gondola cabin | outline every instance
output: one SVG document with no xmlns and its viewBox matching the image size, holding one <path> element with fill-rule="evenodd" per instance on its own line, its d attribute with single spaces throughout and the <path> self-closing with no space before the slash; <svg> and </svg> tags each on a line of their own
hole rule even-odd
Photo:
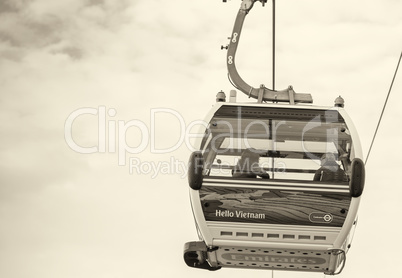
<svg viewBox="0 0 402 278">
<path fill-rule="evenodd" d="M 244 20 L 256 1 L 265 4 L 267 0 L 242 0 L 227 48 L 227 60 L 228 76 L 233 86 L 251 98 L 257 99 L 257 103 L 237 103 L 234 89 L 228 103 L 223 92 L 218 93 L 216 103 L 206 118 L 207 128 L 201 130 L 197 150 L 190 155 L 188 174 L 191 204 L 200 241 L 186 243 L 184 249 L 184 260 L 189 267 L 215 270 L 225 267 L 319 272 L 331 275 L 340 273 L 344 267 L 357 217 L 358 208 L 364 185 L 365 174 L 361 147 L 356 130 L 344 109 L 343 98 L 337 98 L 333 107 L 312 106 L 312 95 L 295 93 L 292 87 L 279 91 L 261 86 L 257 88 L 252 87 L 241 78 L 235 65 L 235 57 Z"/>
<path fill-rule="evenodd" d="M 356 224 L 357 213 L 364 182 L 364 167 L 359 139 L 355 129 L 340 100 L 334 107 L 322 107 L 300 104 L 293 105 L 274 103 L 245 103 L 225 102 L 219 99 L 208 115 L 206 121 L 208 125 L 199 141 L 199 150 L 191 154 L 188 175 L 192 208 L 200 241 L 186 243 L 184 253 L 185 262 L 192 267 L 216 270 L 223 267 L 305 271 L 337 274 L 342 270 L 346 259 L 346 253 L 350 247 L 351 232 Z"/>
</svg>

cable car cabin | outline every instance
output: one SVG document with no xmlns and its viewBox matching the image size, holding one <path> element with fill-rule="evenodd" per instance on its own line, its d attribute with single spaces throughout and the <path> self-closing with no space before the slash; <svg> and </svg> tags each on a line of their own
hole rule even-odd
<svg viewBox="0 0 402 278">
<path fill-rule="evenodd" d="M 185 243 L 184 260 L 191 267 L 215 270 L 225 267 L 320 272 L 331 275 L 340 273 L 346 261 L 346 253 L 350 247 L 351 232 L 356 224 L 357 213 L 364 182 L 364 167 L 359 139 L 355 129 L 343 107 L 324 107 L 259 103 L 247 104 L 217 102 L 207 118 L 208 126 L 199 142 L 199 149 L 190 156 L 188 175 L 192 208 L 200 241 Z"/>
</svg>

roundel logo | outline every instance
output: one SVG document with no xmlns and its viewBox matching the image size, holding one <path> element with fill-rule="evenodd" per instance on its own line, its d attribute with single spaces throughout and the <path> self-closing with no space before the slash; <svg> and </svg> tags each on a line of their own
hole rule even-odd
<svg viewBox="0 0 402 278">
<path fill-rule="evenodd" d="M 314 223 L 328 223 L 332 222 L 333 218 L 332 214 L 328 213 L 318 212 L 312 212 L 314 213 L 310 213 L 309 218 L 310 221 Z"/>
<path fill-rule="evenodd" d="M 331 222 L 332 220 L 332 215 L 331 214 L 328 214 L 324 215 L 324 221 L 327 222 Z"/>
</svg>

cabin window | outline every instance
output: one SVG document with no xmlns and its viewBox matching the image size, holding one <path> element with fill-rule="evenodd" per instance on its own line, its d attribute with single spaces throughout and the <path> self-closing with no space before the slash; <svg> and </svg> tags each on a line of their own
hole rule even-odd
<svg viewBox="0 0 402 278">
<path fill-rule="evenodd" d="M 347 176 L 352 155 L 352 139 L 345 123 L 337 111 L 310 110 L 282 109 L 275 109 L 256 107 L 247 107 L 240 109 L 236 107 L 229 111 L 223 105 L 224 111 L 218 110 L 208 126 L 203 143 L 203 153 L 206 164 L 205 175 L 231 177 L 240 170 L 256 171 L 256 178 L 268 178 L 261 173 L 267 173 L 270 179 L 305 180 L 313 180 L 316 174 L 322 167 L 324 157 L 331 158 L 333 168 L 339 167 Z M 248 150 L 255 154 L 248 154 L 249 160 L 248 166 L 243 160 Z M 246 177 L 253 177 L 253 174 Z"/>
</svg>

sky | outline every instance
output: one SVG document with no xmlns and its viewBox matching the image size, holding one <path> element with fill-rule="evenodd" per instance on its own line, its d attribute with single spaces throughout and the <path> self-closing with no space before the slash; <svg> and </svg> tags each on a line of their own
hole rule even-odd
<svg viewBox="0 0 402 278">
<path fill-rule="evenodd" d="M 240 3 L 236 0 L 225 2 L 215 0 L 191 1 L 131 0 L 0 0 L 0 276 L 9 278 L 148 277 L 271 277 L 270 271 L 224 269 L 214 273 L 186 267 L 182 257 L 184 242 L 198 240 L 190 207 L 185 167 L 193 145 L 182 136 L 195 131 L 194 122 L 202 120 L 214 103 L 217 91 L 231 91 L 226 74 L 226 52 L 219 47 L 227 44 Z M 296 92 L 312 94 L 316 105 L 331 105 L 339 94 L 345 99 L 345 107 L 359 131 L 363 152 L 367 152 L 402 49 L 402 2 L 397 0 L 352 0 L 345 2 L 321 0 L 276 0 L 276 89 L 285 89 L 291 84 Z M 359 212 L 359 223 L 342 277 L 360 277 L 371 278 L 396 276 L 402 272 L 398 267 L 401 259 L 400 221 L 402 188 L 399 183 L 402 132 L 397 123 L 402 117 L 402 72 L 397 77 L 367 167 L 366 185 Z M 246 19 L 236 60 L 239 73 L 250 84 L 271 86 L 271 6 L 269 2 L 263 9 L 258 2 Z M 275 277 L 316 277 L 309 274 L 275 271 Z"/>
</svg>

